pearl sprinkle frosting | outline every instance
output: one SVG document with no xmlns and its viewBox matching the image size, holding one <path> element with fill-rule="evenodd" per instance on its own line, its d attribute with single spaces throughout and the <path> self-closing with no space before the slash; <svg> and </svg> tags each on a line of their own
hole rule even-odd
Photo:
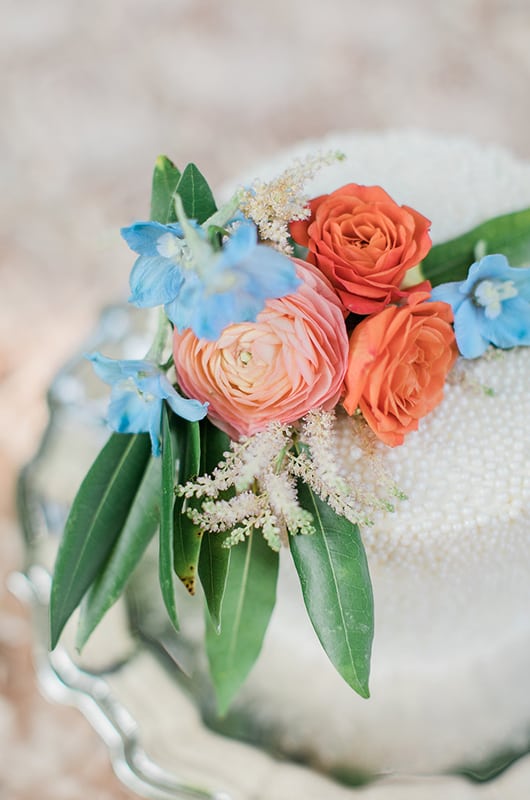
<svg viewBox="0 0 530 800">
<path fill-rule="evenodd" d="M 444 400 L 436 411 L 421 421 L 419 432 L 410 434 L 402 446 L 391 449 L 379 446 L 379 454 L 388 470 L 408 499 L 397 503 L 395 514 L 381 511 L 374 515 L 374 527 L 364 530 L 364 541 L 373 559 L 383 561 L 399 558 L 398 552 L 413 561 L 434 559 L 441 570 L 448 557 L 470 557 L 485 546 L 483 538 L 496 539 L 502 550 L 511 546 L 502 530 L 504 523 L 530 517 L 530 349 L 520 348 L 508 352 L 490 351 L 489 357 L 473 362 L 460 362 L 456 376 L 446 386 Z M 357 472 L 361 482 L 370 477 L 363 475 L 363 460 L 355 458 L 350 467 Z M 340 458 L 348 466 L 348 439 L 343 436 Z"/>
</svg>

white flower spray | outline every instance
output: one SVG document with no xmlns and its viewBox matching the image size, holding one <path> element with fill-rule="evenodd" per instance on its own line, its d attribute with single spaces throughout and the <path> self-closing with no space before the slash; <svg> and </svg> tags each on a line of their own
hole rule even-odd
<svg viewBox="0 0 530 800">
<path fill-rule="evenodd" d="M 181 496 L 204 501 L 188 509 L 188 516 L 204 531 L 215 533 L 229 532 L 224 543 L 228 548 L 241 541 L 255 529 L 259 529 L 274 551 L 287 544 L 289 535 L 314 533 L 312 514 L 299 505 L 296 483 L 301 479 L 339 514 L 355 524 L 370 525 L 373 511 L 380 508 L 392 509 L 388 496 L 401 496 L 382 466 L 361 421 L 352 424 L 352 453 L 369 460 L 377 477 L 378 495 L 352 484 L 338 461 L 335 443 L 335 413 L 315 409 L 305 416 L 300 425 L 291 426 L 272 423 L 266 430 L 234 443 L 211 475 L 205 475 L 176 489 Z"/>
<path fill-rule="evenodd" d="M 242 190 L 240 197 L 240 207 L 244 214 L 256 223 L 261 241 L 269 242 L 277 249 L 287 255 L 292 255 L 293 249 L 289 242 L 288 222 L 306 219 L 309 215 L 308 196 L 304 190 L 305 185 L 322 167 L 344 159 L 345 155 L 337 151 L 309 155 L 302 159 L 296 159 L 293 164 L 277 177 L 267 182 L 256 180 L 249 189 Z"/>
</svg>

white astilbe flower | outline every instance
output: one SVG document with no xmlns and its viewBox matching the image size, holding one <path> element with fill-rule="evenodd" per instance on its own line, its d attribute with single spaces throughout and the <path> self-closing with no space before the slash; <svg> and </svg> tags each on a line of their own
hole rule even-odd
<svg viewBox="0 0 530 800">
<path fill-rule="evenodd" d="M 216 533 L 227 531 L 231 532 L 224 542 L 224 546 L 229 547 L 241 541 L 256 528 L 261 530 L 264 537 L 273 550 L 279 550 L 281 542 L 281 531 L 276 518 L 268 503 L 268 498 L 264 495 L 247 491 L 237 495 L 228 500 L 206 500 L 200 509 L 191 509 L 188 513 L 193 522 L 204 530 Z"/>
<path fill-rule="evenodd" d="M 205 531 L 215 532 L 232 531 L 224 543 L 229 546 L 243 540 L 254 528 L 259 528 L 272 549 L 279 549 L 281 542 L 287 543 L 287 532 L 309 532 L 308 514 L 299 507 L 292 478 L 285 473 L 286 453 L 292 445 L 293 428 L 273 422 L 266 430 L 239 442 L 232 442 L 230 451 L 224 454 L 224 460 L 217 466 L 212 475 L 201 476 L 197 479 L 177 488 L 177 492 L 187 498 L 205 499 L 200 508 L 193 506 L 188 510 L 188 516 Z M 267 486 L 276 474 L 282 478 L 274 482 L 274 493 L 279 495 L 279 489 L 283 481 L 282 502 L 273 497 Z M 219 494 L 235 490 L 235 496 L 229 499 L 219 498 Z"/>
<path fill-rule="evenodd" d="M 303 480 L 325 501 L 340 515 L 345 517 L 354 524 L 372 525 L 371 515 L 374 510 L 382 508 L 392 511 L 393 507 L 388 499 L 388 495 L 399 496 L 399 492 L 379 461 L 371 441 L 367 437 L 361 421 L 352 421 L 351 436 L 350 460 L 357 458 L 369 459 L 371 469 L 376 471 L 378 486 L 382 493 L 382 497 L 348 480 L 337 458 L 337 452 L 335 428 L 335 413 L 313 410 L 304 418 L 300 438 L 303 446 L 297 456 L 291 456 L 290 471 Z"/>
<path fill-rule="evenodd" d="M 188 514 L 193 523 L 211 532 L 219 532 L 229 530 L 238 525 L 246 518 L 253 518 L 261 514 L 261 509 L 259 499 L 253 492 L 248 491 L 237 495 L 227 500 L 208 500 L 203 503 L 200 509 L 193 508 L 189 510 Z"/>
<path fill-rule="evenodd" d="M 300 508 L 298 501 L 294 476 L 283 470 L 279 472 L 269 470 L 260 478 L 260 484 L 264 489 L 275 517 L 283 522 L 282 529 L 292 535 L 314 533 L 312 513 Z"/>
<path fill-rule="evenodd" d="M 344 159 L 344 155 L 336 150 L 331 152 L 309 155 L 302 159 L 296 159 L 293 164 L 273 180 L 266 182 L 257 179 L 248 190 L 242 190 L 240 207 L 245 216 L 254 221 L 258 227 L 260 239 L 271 243 L 276 249 L 290 256 L 293 251 L 289 241 L 288 222 L 302 220 L 308 217 L 310 212 L 307 206 L 309 199 L 304 190 L 305 184 L 324 166 Z"/>
<path fill-rule="evenodd" d="M 368 460 L 379 493 L 357 485 L 347 476 L 337 456 L 335 413 L 313 410 L 296 427 L 272 423 L 265 431 L 232 444 L 230 449 L 211 475 L 202 476 L 177 488 L 177 492 L 190 500 L 187 512 L 191 520 L 204 531 L 229 534 L 223 543 L 229 547 L 241 541 L 256 529 L 260 530 L 270 546 L 275 550 L 288 543 L 289 535 L 314 533 L 314 522 L 311 513 L 299 505 L 296 483 L 300 478 L 339 514 L 354 523 L 369 525 L 371 512 L 380 508 L 392 508 L 387 497 L 400 495 L 380 462 L 373 437 L 363 420 L 349 419 L 350 463 L 360 458 Z"/>
<path fill-rule="evenodd" d="M 217 497 L 219 493 L 234 487 L 237 492 L 243 492 L 250 488 L 260 474 L 267 468 L 270 463 L 275 463 L 279 456 L 286 447 L 290 446 L 290 428 L 277 423 L 272 423 L 266 430 L 237 442 L 231 441 L 231 450 L 224 453 L 223 460 L 211 475 L 200 476 L 195 481 L 189 482 L 183 486 L 178 487 L 178 493 L 186 497 Z"/>
</svg>

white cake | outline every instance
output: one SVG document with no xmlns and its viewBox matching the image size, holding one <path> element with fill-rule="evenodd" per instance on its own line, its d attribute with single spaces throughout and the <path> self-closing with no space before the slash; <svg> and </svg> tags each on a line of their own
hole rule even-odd
<svg viewBox="0 0 530 800">
<path fill-rule="evenodd" d="M 399 772 L 431 773 L 484 764 L 500 752 L 525 750 L 530 737 L 530 400 L 530 347 L 496 352 L 456 367 L 442 403 L 399 448 L 380 447 L 381 458 L 408 499 L 398 503 L 395 513 L 377 512 L 374 526 L 363 531 L 374 588 L 376 626 L 369 701 L 359 698 L 335 672 L 317 641 L 302 603 L 298 580 L 287 553 L 283 553 L 277 604 L 262 654 L 234 706 L 235 717 L 243 714 L 254 734 L 282 753 L 340 774 Z M 351 182 L 382 185 L 398 203 L 410 205 L 432 220 L 433 242 L 445 241 L 498 214 L 530 206 L 530 166 L 495 148 L 411 132 L 374 135 L 339 135 L 289 151 L 273 162 L 250 171 L 246 178 L 274 176 L 299 153 L 336 147 L 348 155 L 345 162 L 323 170 L 310 188 L 311 197 Z M 192 643 L 198 641 L 196 622 L 185 624 L 184 632 Z M 348 439 L 343 436 L 341 458 L 348 459 Z M 203 656 L 199 656 L 197 670 L 205 669 Z"/>
</svg>

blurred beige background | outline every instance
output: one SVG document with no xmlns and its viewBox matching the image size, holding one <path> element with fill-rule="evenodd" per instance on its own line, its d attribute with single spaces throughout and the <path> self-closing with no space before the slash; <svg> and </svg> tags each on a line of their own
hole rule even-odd
<svg viewBox="0 0 530 800">
<path fill-rule="evenodd" d="M 469 135 L 481 141 L 502 144 L 530 160 L 530 3 L 526 0 L 370 0 L 331 0 L 318 4 L 302 0 L 135 0 L 0 0 L 0 140 L 1 208 L 0 423 L 0 579 L 17 565 L 20 555 L 13 494 L 17 470 L 34 452 L 46 421 L 44 391 L 57 368 L 82 342 L 95 323 L 101 304 L 125 298 L 132 257 L 118 235 L 119 227 L 147 214 L 150 175 L 155 156 L 165 152 L 181 164 L 194 159 L 214 185 L 298 139 L 317 136 L 333 129 L 377 130 L 406 126 Z M 30 634 L 26 615 L 0 582 L 0 800 L 114 800 L 133 797 L 113 777 L 102 746 L 78 713 L 47 704 L 36 692 L 29 653 Z"/>
</svg>

